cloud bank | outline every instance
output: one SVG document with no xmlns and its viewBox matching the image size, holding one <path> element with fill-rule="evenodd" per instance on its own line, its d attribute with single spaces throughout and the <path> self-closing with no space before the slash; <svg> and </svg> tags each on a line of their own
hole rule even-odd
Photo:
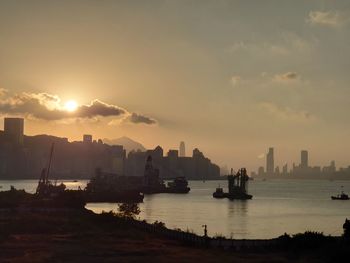
<svg viewBox="0 0 350 263">
<path fill-rule="evenodd" d="M 329 26 L 333 27 L 340 26 L 344 21 L 343 17 L 340 15 L 338 11 L 311 11 L 309 14 L 308 20 L 307 21 L 311 24 L 316 25 Z"/>
<path fill-rule="evenodd" d="M 299 78 L 299 75 L 295 72 L 285 72 L 287 73 L 280 74 L 276 74 L 273 79 L 273 80 L 278 81 L 288 81 L 295 80 Z"/>
<path fill-rule="evenodd" d="M 308 111 L 302 110 L 298 110 L 287 107 L 282 107 L 270 102 L 264 102 L 259 104 L 260 109 L 264 110 L 264 111 L 273 116 L 282 120 L 288 121 L 292 121 L 307 122 L 315 120 L 315 116 L 314 116 L 310 113 Z"/>
<path fill-rule="evenodd" d="M 79 105 L 76 110 L 69 112 L 62 106 L 60 98 L 56 95 L 45 93 L 31 93 L 23 92 L 19 94 L 10 95 L 6 90 L 0 88 L 0 113 L 4 115 L 12 115 L 21 116 L 32 119 L 36 119 L 48 121 L 58 121 L 68 119 L 88 119 L 108 117 L 124 118 L 128 117 L 129 122 L 137 124 L 143 123 L 148 125 L 155 124 L 156 120 L 142 115 L 140 114 L 132 113 L 116 105 L 106 103 L 97 99 L 92 100 L 89 104 L 83 105 Z"/>
</svg>

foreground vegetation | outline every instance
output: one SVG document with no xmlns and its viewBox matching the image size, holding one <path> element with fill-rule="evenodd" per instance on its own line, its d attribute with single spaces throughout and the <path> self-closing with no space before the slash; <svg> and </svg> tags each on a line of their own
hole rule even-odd
<svg viewBox="0 0 350 263">
<path fill-rule="evenodd" d="M 279 238 L 279 245 L 270 249 L 254 249 L 235 251 L 190 246 L 179 241 L 170 239 L 158 234 L 148 232 L 134 227 L 132 215 L 128 212 L 132 208 L 137 214 L 137 207 L 120 207 L 120 214 L 106 213 L 98 215 L 86 210 L 73 210 L 42 212 L 22 212 L 6 210 L 0 211 L 0 262 L 141 262 L 191 262 L 200 260 L 202 262 L 331 262 L 337 262 L 342 258 L 350 256 L 348 243 L 344 240 L 325 236 L 320 233 L 309 232 L 293 236 L 285 235 Z M 158 223 L 159 227 L 165 226 Z"/>
</svg>

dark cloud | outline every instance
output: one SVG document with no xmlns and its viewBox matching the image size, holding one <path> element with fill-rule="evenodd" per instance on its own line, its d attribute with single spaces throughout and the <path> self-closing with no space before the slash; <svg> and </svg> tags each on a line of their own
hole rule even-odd
<svg viewBox="0 0 350 263">
<path fill-rule="evenodd" d="M 67 113 L 62 110 L 55 108 L 55 104 L 59 104 L 59 97 L 44 93 L 37 94 L 21 93 L 22 94 L 17 94 L 11 97 L 2 98 L 0 101 L 0 112 L 3 114 L 8 114 L 23 115 L 45 120 L 56 120 L 64 118 Z"/>
<path fill-rule="evenodd" d="M 300 77 L 299 76 L 296 72 L 286 72 L 286 73 L 275 75 L 274 78 L 275 80 L 286 81 L 290 80 L 294 80 Z"/>
<path fill-rule="evenodd" d="M 61 101 L 59 97 L 55 95 L 44 93 L 24 93 L 9 96 L 5 93 L 2 93 L 2 97 L 0 99 L 0 113 L 8 115 L 18 115 L 26 117 L 50 121 L 52 121 L 75 118 L 80 119 L 89 119 L 101 117 L 126 117 L 132 123 L 138 123 L 153 124 L 157 121 L 148 117 L 134 113 L 131 114 L 126 110 L 120 107 L 106 103 L 96 99 L 87 105 L 79 105 L 76 110 L 71 112 L 67 111 L 61 104 Z"/>
<path fill-rule="evenodd" d="M 98 116 L 106 117 L 113 116 L 120 116 L 126 113 L 127 112 L 123 109 L 117 106 L 108 104 L 98 100 L 93 100 L 90 105 L 80 105 L 74 113 L 76 117 L 87 118 L 92 118 Z"/>
<path fill-rule="evenodd" d="M 128 121 L 132 123 L 139 124 L 141 123 L 150 125 L 158 123 L 153 119 L 146 116 L 141 115 L 136 113 L 132 113 L 127 119 Z"/>
</svg>

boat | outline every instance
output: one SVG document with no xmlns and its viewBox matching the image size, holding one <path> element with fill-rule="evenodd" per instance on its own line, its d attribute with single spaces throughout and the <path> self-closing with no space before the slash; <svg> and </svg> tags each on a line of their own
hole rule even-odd
<svg viewBox="0 0 350 263">
<path fill-rule="evenodd" d="M 350 199 L 349 196 L 342 191 L 341 194 L 336 195 L 338 196 L 331 196 L 331 199 L 334 200 L 348 200 Z"/>
<path fill-rule="evenodd" d="M 214 199 L 215 198 L 227 198 L 231 200 L 245 200 L 252 199 L 253 196 L 247 193 L 247 183 L 249 179 L 245 168 L 241 168 L 236 174 L 237 175 L 233 175 L 233 171 L 231 168 L 231 174 L 227 176 L 228 180 L 228 186 L 229 192 L 225 193 L 221 187 L 216 188 L 216 190 L 213 194 Z"/>
<path fill-rule="evenodd" d="M 31 199 L 26 205 L 33 207 L 37 207 L 58 208 L 56 207 L 65 208 L 84 208 L 86 204 L 81 191 L 67 190 L 65 184 L 62 183 L 58 184 L 56 180 L 53 184 L 49 179 L 49 175 L 52 162 L 53 155 L 54 149 L 54 143 L 52 143 L 49 160 L 46 168 L 43 168 L 36 190 L 36 192 Z"/>
<path fill-rule="evenodd" d="M 217 190 L 213 193 L 213 197 L 216 198 L 225 198 L 225 194 L 223 190 L 223 188 L 219 187 L 215 189 Z"/>
<path fill-rule="evenodd" d="M 144 173 L 144 180 L 143 193 L 146 194 L 170 193 L 177 193 L 182 194 L 187 193 L 191 190 L 188 186 L 188 182 L 185 177 L 181 176 L 177 177 L 171 182 L 165 185 L 164 180 L 160 177 L 160 173 L 159 169 L 153 166 L 152 156 L 149 154 L 146 161 Z"/>
<path fill-rule="evenodd" d="M 176 177 L 172 182 L 168 182 L 166 190 L 169 193 L 187 193 L 190 191 L 190 187 L 188 187 L 188 182 L 185 177 L 181 176 L 182 177 Z"/>
<path fill-rule="evenodd" d="M 56 208 L 65 209 L 81 209 L 85 207 L 85 202 L 81 193 L 81 191 L 66 190 L 66 186 L 62 183 L 61 184 L 53 183 L 49 180 L 49 174 L 51 166 L 54 148 L 54 144 L 52 144 L 50 153 L 50 157 L 47 166 L 42 170 L 36 190 L 35 194 L 28 193 L 23 190 L 15 189 L 12 185 L 10 190 L 6 191 L 0 192 L 0 208 L 25 208 L 54 209 L 58 209 Z"/>
<path fill-rule="evenodd" d="M 111 173 L 107 173 L 98 168 L 95 172 L 95 176 L 91 178 L 83 192 L 86 202 L 127 202 L 138 203 L 143 202 L 144 196 L 142 192 L 143 178 L 135 176 L 122 176 L 117 174 Z"/>
</svg>

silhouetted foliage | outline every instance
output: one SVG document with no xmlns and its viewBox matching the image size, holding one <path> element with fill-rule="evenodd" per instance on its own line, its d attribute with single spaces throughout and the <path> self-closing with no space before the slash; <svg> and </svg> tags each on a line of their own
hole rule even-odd
<svg viewBox="0 0 350 263">
<path fill-rule="evenodd" d="M 160 221 L 157 221 L 157 220 L 152 224 L 155 226 L 161 228 L 165 228 L 165 223 L 164 223 Z"/>
<path fill-rule="evenodd" d="M 141 211 L 137 203 L 120 203 L 122 204 L 118 204 L 118 211 L 119 211 L 118 215 L 125 218 L 130 218 L 135 219 L 136 216 L 140 214 Z"/>
<path fill-rule="evenodd" d="M 350 220 L 346 219 L 344 225 L 343 223 L 344 235 L 343 233 L 344 238 L 349 239 L 350 239 Z"/>
</svg>

